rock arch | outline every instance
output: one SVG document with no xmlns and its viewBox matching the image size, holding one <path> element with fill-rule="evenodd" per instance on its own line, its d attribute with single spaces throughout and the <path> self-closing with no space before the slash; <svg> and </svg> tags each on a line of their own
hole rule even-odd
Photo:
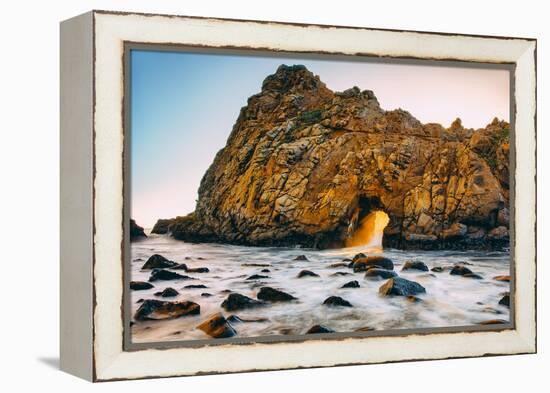
<svg viewBox="0 0 550 393">
<path fill-rule="evenodd" d="M 388 214 L 390 221 L 384 232 L 384 245 L 399 248 L 475 248 L 508 244 L 508 145 L 509 123 L 495 120 L 482 130 L 465 129 L 458 120 L 448 129 L 436 124 L 422 124 L 405 110 L 385 111 L 381 109 L 373 92 L 354 88 L 338 93 L 332 92 L 315 76 L 302 66 L 280 66 L 276 73 L 267 78 L 260 93 L 250 98 L 240 114 L 225 147 L 219 152 L 201 182 L 196 210 L 190 215 L 172 220 L 170 230 L 175 238 L 190 241 L 210 241 L 257 245 L 298 245 L 321 248 L 342 246 L 359 217 L 376 208 Z"/>
</svg>

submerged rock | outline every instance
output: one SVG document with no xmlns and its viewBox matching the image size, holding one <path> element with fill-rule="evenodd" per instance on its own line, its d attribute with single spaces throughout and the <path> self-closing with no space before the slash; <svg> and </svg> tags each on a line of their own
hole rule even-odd
<svg viewBox="0 0 550 393">
<path fill-rule="evenodd" d="M 229 322 L 234 323 L 261 323 L 266 322 L 269 320 L 266 318 L 246 319 L 244 319 L 236 315 L 232 314 L 227 319 Z"/>
<path fill-rule="evenodd" d="M 473 274 L 473 272 L 468 268 L 464 266 L 459 264 L 460 265 L 455 265 L 450 272 L 451 275 L 462 275 L 462 276 L 466 274 Z"/>
<path fill-rule="evenodd" d="M 301 271 L 300 271 L 297 277 L 297 278 L 310 277 L 319 277 L 319 275 L 311 271 L 307 270 L 303 270 Z"/>
<path fill-rule="evenodd" d="M 336 272 L 330 275 L 336 277 L 341 276 L 345 276 L 350 275 L 353 273 L 345 272 Z"/>
<path fill-rule="evenodd" d="M 349 265 L 349 263 L 345 263 L 341 262 L 342 263 L 334 263 L 329 265 L 328 267 L 331 268 L 337 268 L 348 267 Z"/>
<path fill-rule="evenodd" d="M 359 282 L 355 280 L 348 282 L 344 284 L 341 288 L 359 288 L 360 286 Z"/>
<path fill-rule="evenodd" d="M 257 298 L 264 301 L 276 302 L 296 300 L 294 296 L 279 290 L 269 287 L 262 287 L 258 293 Z"/>
<path fill-rule="evenodd" d="M 331 306 L 351 307 L 353 307 L 351 303 L 350 303 L 346 300 L 338 296 L 329 296 L 323 303 L 324 305 Z"/>
<path fill-rule="evenodd" d="M 358 272 L 365 271 L 372 267 L 382 268 L 389 270 L 393 270 L 394 268 L 393 262 L 388 258 L 380 256 L 369 256 L 371 257 L 358 258 L 354 260 L 353 265 L 353 271 Z"/>
<path fill-rule="evenodd" d="M 158 320 L 178 318 L 183 316 L 200 314 L 200 306 L 194 302 L 186 301 L 173 302 L 147 299 L 143 302 L 135 313 L 134 318 L 136 320 Z"/>
<path fill-rule="evenodd" d="M 429 271 L 428 267 L 427 266 L 424 262 L 418 261 L 406 261 L 402 268 L 402 271 L 413 270 L 425 271 Z"/>
<path fill-rule="evenodd" d="M 155 286 L 148 282 L 138 281 L 131 281 L 130 284 L 130 289 L 133 290 L 145 290 L 150 289 L 154 287 Z"/>
<path fill-rule="evenodd" d="M 375 328 L 368 326 L 363 326 L 365 327 L 361 327 L 354 330 L 354 332 L 367 332 L 374 331 L 375 329 Z"/>
<path fill-rule="evenodd" d="M 255 274 L 246 278 L 246 280 L 254 280 L 267 279 L 270 277 L 263 275 Z"/>
<path fill-rule="evenodd" d="M 461 276 L 464 276 L 462 277 L 476 279 L 480 280 L 484 278 L 480 275 L 475 273 L 468 273 Z"/>
<path fill-rule="evenodd" d="M 268 269 L 262 269 L 261 272 L 264 273 L 270 273 L 270 270 Z"/>
<path fill-rule="evenodd" d="M 184 263 L 180 263 L 173 267 L 170 267 L 170 269 L 175 270 L 182 270 L 186 271 L 188 270 L 188 266 Z"/>
<path fill-rule="evenodd" d="M 426 292 L 425 288 L 421 285 L 413 281 L 408 280 L 399 277 L 395 277 L 390 279 L 384 284 L 379 288 L 379 293 L 384 296 L 388 296 L 392 295 L 397 296 L 407 296 L 420 294 Z"/>
<path fill-rule="evenodd" d="M 186 289 L 204 289 L 209 288 L 206 285 L 202 284 L 190 284 L 192 285 L 187 285 L 182 288 Z"/>
<path fill-rule="evenodd" d="M 205 292 L 203 293 L 201 293 L 201 297 L 209 297 L 213 296 L 212 294 Z"/>
<path fill-rule="evenodd" d="M 242 309 L 251 308 L 261 306 L 265 303 L 250 298 L 241 294 L 237 293 L 232 293 L 222 302 L 221 307 L 228 311 L 234 311 Z"/>
<path fill-rule="evenodd" d="M 160 280 L 166 281 L 173 280 L 192 280 L 193 278 L 185 275 L 181 275 L 175 272 L 170 271 L 162 269 L 153 269 L 148 281 L 152 282 Z"/>
<path fill-rule="evenodd" d="M 208 273 L 210 270 L 206 267 L 199 267 L 197 268 L 188 268 L 186 271 L 189 273 Z"/>
<path fill-rule="evenodd" d="M 410 302 L 413 303 L 419 303 L 423 302 L 423 300 L 415 296 L 411 295 L 407 296 L 406 295 L 406 299 Z"/>
<path fill-rule="evenodd" d="M 236 331 L 225 318 L 220 312 L 210 317 L 199 325 L 198 324 L 197 329 L 201 330 L 211 337 L 216 338 L 227 338 L 235 336 L 237 333 Z"/>
<path fill-rule="evenodd" d="M 398 275 L 394 272 L 395 271 L 378 268 L 371 268 L 367 270 L 365 274 L 365 278 L 377 278 L 386 279 L 395 277 Z"/>
<path fill-rule="evenodd" d="M 431 269 L 432 272 L 441 273 L 445 271 L 445 268 L 440 266 L 436 266 Z"/>
<path fill-rule="evenodd" d="M 498 304 L 506 307 L 510 307 L 510 296 L 509 294 L 505 294 L 500 300 Z"/>
<path fill-rule="evenodd" d="M 133 241 L 141 239 L 147 237 L 144 231 L 144 228 L 140 226 L 136 223 L 134 219 L 130 219 L 130 241 Z"/>
<path fill-rule="evenodd" d="M 308 334 L 315 334 L 332 333 L 335 331 L 331 329 L 322 325 L 314 325 L 305 333 Z"/>
<path fill-rule="evenodd" d="M 161 255 L 157 254 L 155 254 L 148 258 L 148 259 L 142 267 L 141 269 L 144 270 L 150 270 L 158 268 L 162 269 L 163 268 L 173 268 L 179 265 L 175 262 L 171 261 Z"/>
<path fill-rule="evenodd" d="M 293 260 L 296 261 L 308 261 L 308 258 L 304 255 L 300 255 L 296 256 Z"/>
<path fill-rule="evenodd" d="M 179 292 L 173 288 L 169 287 L 160 292 L 156 292 L 154 295 L 156 296 L 165 297 L 174 297 L 179 295 Z"/>
<path fill-rule="evenodd" d="M 510 275 L 501 275 L 493 277 L 494 280 L 502 282 L 510 282 Z"/>
</svg>

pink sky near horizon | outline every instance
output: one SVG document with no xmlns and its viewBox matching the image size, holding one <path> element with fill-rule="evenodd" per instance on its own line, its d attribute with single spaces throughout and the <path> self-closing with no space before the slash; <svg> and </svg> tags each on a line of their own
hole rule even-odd
<svg viewBox="0 0 550 393">
<path fill-rule="evenodd" d="M 466 128 L 480 128 L 486 126 L 495 117 L 510 121 L 510 75 L 508 70 L 440 66 L 269 58 L 246 62 L 246 57 L 239 59 L 234 68 L 230 62 L 217 68 L 198 57 L 211 68 L 203 75 L 184 75 L 201 87 L 211 84 L 216 86 L 216 111 L 214 117 L 211 112 L 192 108 L 212 105 L 212 92 L 192 90 L 192 101 L 188 98 L 190 90 L 173 83 L 169 72 L 165 70 L 162 76 L 156 75 L 156 67 L 149 68 L 144 76 L 145 83 L 150 83 L 155 89 L 147 91 L 153 103 L 175 101 L 179 104 L 168 114 L 156 109 L 146 113 L 140 110 L 141 122 L 132 121 L 132 144 L 137 143 L 136 154 L 132 153 L 139 161 L 132 160 L 132 216 L 142 227 L 151 228 L 158 218 L 169 218 L 190 213 L 194 210 L 198 187 L 204 173 L 211 163 L 217 151 L 223 147 L 242 106 L 246 104 L 246 99 L 261 90 L 261 81 L 276 70 L 279 64 L 303 64 L 320 78 L 331 90 L 342 91 L 353 86 L 374 91 L 383 109 L 390 110 L 400 108 L 406 110 L 423 123 L 435 122 L 447 127 L 459 116 Z M 155 78 L 167 78 L 166 87 Z M 135 94 L 145 94 L 136 85 Z M 179 67 L 174 66 L 172 71 L 176 77 Z M 223 62 L 219 57 L 210 60 Z"/>
</svg>

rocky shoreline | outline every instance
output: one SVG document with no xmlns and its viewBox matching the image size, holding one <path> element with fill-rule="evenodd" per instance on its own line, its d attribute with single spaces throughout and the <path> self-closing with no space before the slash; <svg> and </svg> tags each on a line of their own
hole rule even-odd
<svg viewBox="0 0 550 393">
<path fill-rule="evenodd" d="M 504 250 L 510 245 L 509 178 L 509 123 L 495 119 L 483 129 L 466 129 L 458 118 L 448 129 L 436 123 L 423 124 L 403 109 L 388 111 L 381 108 L 373 92 L 354 87 L 343 92 L 334 92 L 303 66 L 282 66 L 264 80 L 261 92 L 251 97 L 242 109 L 225 146 L 217 155 L 202 179 L 195 211 L 187 216 L 159 220 L 153 229 L 154 234 L 170 233 L 175 239 L 200 243 L 210 242 L 256 246 L 298 246 L 321 249 L 342 247 L 358 228 L 363 218 L 375 211 L 383 211 L 389 216 L 389 224 L 384 230 L 384 247 L 423 250 L 458 249 Z"/>
<path fill-rule="evenodd" d="M 172 261 L 159 254 L 152 254 L 142 265 L 140 271 L 149 275 L 148 281 L 131 281 L 130 290 L 138 294 L 150 290 L 154 295 L 149 298 L 140 298 L 135 302 L 139 305 L 134 314 L 131 324 L 133 331 L 137 332 L 141 329 L 154 329 L 155 325 L 166 321 L 193 317 L 198 318 L 188 329 L 202 332 L 210 338 L 227 338 L 242 335 L 238 332 L 244 325 L 270 323 L 269 318 L 247 318 L 241 312 L 268 309 L 274 305 L 285 304 L 292 308 L 303 300 L 290 290 L 268 283 L 277 269 L 268 264 L 249 267 L 258 269 L 258 273 L 247 276 L 239 276 L 256 293 L 254 298 L 227 288 L 220 291 L 216 296 L 223 296 L 217 310 L 211 310 L 203 316 L 201 301 L 196 296 L 191 299 L 184 292 L 193 289 L 202 291 L 199 298 L 208 299 L 215 295 L 210 287 L 201 283 L 213 270 L 207 266 L 191 267 L 185 263 Z M 486 278 L 479 274 L 471 263 L 463 262 L 448 266 L 435 265 L 431 267 L 419 259 L 409 260 L 400 265 L 400 271 L 392 260 L 384 256 L 359 253 L 352 258 L 328 265 L 328 269 L 335 269 L 331 276 L 346 276 L 347 282 L 336 291 L 327 290 L 326 295 L 318 299 L 318 307 L 329 309 L 355 309 L 358 300 L 351 300 L 347 291 L 357 291 L 366 286 L 376 285 L 378 296 L 383 299 L 402 298 L 410 304 L 420 304 L 436 300 L 428 287 L 417 282 L 414 276 L 425 279 L 426 275 L 435 280 L 442 275 L 448 275 L 456 280 L 470 280 L 482 282 L 490 281 L 504 283 L 510 282 L 510 275 L 502 275 Z M 498 308 L 510 308 L 510 294 L 506 291 L 495 304 L 478 303 L 486 308 L 488 313 L 503 314 Z M 340 331 L 326 323 L 304 327 L 300 334 L 324 334 Z M 307 286 L 320 277 L 316 271 L 302 270 L 293 278 Z M 487 318 L 476 323 L 481 325 L 508 323 L 505 319 Z M 308 256 L 301 254 L 292 259 L 298 263 L 309 264 Z M 362 326 L 353 330 L 366 332 L 374 330 L 374 326 Z M 169 287 L 157 291 L 157 286 L 169 282 Z M 180 325 L 176 334 L 182 335 L 186 333 Z M 179 290 L 173 288 L 189 281 Z M 213 278 L 223 279 L 216 274 Z"/>
</svg>

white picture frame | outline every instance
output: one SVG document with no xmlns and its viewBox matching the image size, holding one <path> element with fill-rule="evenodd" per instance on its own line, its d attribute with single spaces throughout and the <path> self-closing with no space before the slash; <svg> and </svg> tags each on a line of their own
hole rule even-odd
<svg viewBox="0 0 550 393">
<path fill-rule="evenodd" d="M 307 25 L 178 16 L 92 11 L 61 23 L 61 369 L 91 381 L 100 381 L 329 366 L 529 353 L 536 351 L 536 39 L 493 37 L 333 26 Z M 513 324 L 505 329 L 339 338 L 332 340 L 312 339 L 290 342 L 229 343 L 188 347 L 125 349 L 123 312 L 125 232 L 124 201 L 124 56 L 126 43 L 131 43 L 304 53 L 314 53 L 406 59 L 418 59 L 505 64 L 513 65 L 514 129 L 518 137 L 514 138 L 515 164 L 515 185 L 513 217 Z"/>
</svg>

